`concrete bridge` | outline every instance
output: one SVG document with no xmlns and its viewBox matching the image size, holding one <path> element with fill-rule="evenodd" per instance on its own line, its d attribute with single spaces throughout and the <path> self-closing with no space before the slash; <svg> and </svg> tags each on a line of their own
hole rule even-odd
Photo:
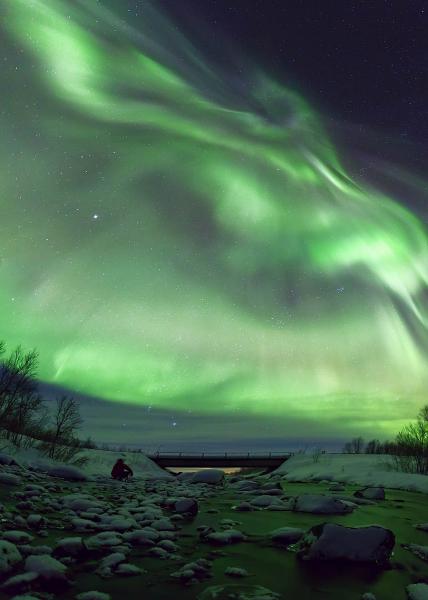
<svg viewBox="0 0 428 600">
<path fill-rule="evenodd" d="M 279 452 L 259 453 L 237 453 L 231 452 L 219 453 L 201 452 L 203 453 L 169 452 L 157 453 L 148 455 L 149 458 L 161 467 L 190 468 L 204 468 L 251 467 L 273 469 L 278 467 L 285 461 L 289 459 L 292 453 Z"/>
</svg>

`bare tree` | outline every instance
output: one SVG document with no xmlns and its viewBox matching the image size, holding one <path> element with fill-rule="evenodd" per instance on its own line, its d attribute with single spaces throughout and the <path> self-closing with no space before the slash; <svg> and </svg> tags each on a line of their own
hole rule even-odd
<svg viewBox="0 0 428 600">
<path fill-rule="evenodd" d="M 78 402 L 72 397 L 67 396 L 63 396 L 57 399 L 56 408 L 53 417 L 53 425 L 50 434 L 50 440 L 48 444 L 48 454 L 50 458 L 59 459 L 64 459 L 64 449 L 60 450 L 59 446 L 75 449 L 80 448 L 80 444 L 75 437 L 75 433 L 82 423 L 82 419 L 80 415 Z"/>
<path fill-rule="evenodd" d="M 420 411 L 417 422 L 406 425 L 399 433 L 396 438 L 395 451 L 394 453 L 397 466 L 400 470 L 410 472 L 428 475 L 428 420 L 423 419 L 426 407 Z"/>
<path fill-rule="evenodd" d="M 21 399 L 36 395 L 37 387 L 36 375 L 38 363 L 38 354 L 35 350 L 25 353 L 20 345 L 11 354 L 8 358 L 0 363 L 0 427 L 7 429 L 7 425 L 10 418 L 16 409 Z M 4 343 L 2 346 L 2 352 L 4 352 Z"/>
</svg>

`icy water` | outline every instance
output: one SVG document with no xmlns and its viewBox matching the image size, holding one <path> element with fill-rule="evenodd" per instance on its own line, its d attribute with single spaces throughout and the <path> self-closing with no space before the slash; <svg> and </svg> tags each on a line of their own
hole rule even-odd
<svg viewBox="0 0 428 600">
<path fill-rule="evenodd" d="M 127 579 L 120 578 L 102 579 L 92 573 L 96 566 L 93 561 L 78 566 L 74 571 L 76 585 L 61 597 L 70 600 L 82 591 L 97 590 L 110 593 L 113 600 L 122 600 L 125 594 L 127 600 L 152 600 L 195 599 L 207 588 L 214 585 L 233 584 L 237 586 L 260 585 L 280 594 L 281 598 L 297 598 L 301 600 L 359 600 L 362 593 L 370 591 L 380 600 L 406 600 L 405 586 L 425 578 L 428 583 L 428 564 L 400 547 L 402 543 L 411 542 L 428 545 L 428 534 L 414 529 L 413 524 L 428 521 L 428 498 L 425 494 L 387 490 L 387 499 L 372 506 L 361 506 L 351 514 L 342 516 L 324 516 L 290 512 L 259 511 L 244 513 L 234 511 L 231 506 L 236 503 L 236 495 L 227 489 L 219 489 L 217 496 L 203 500 L 199 515 L 180 530 L 177 541 L 183 561 L 157 559 L 147 556 L 147 549 L 142 548 L 132 552 L 129 561 L 146 570 L 147 574 Z M 307 528 L 327 520 L 349 526 L 364 526 L 376 524 L 392 529 L 397 538 L 390 570 L 380 570 L 366 566 L 316 565 L 299 561 L 293 552 L 272 547 L 266 534 L 274 529 L 285 526 Z M 246 542 L 226 547 L 215 548 L 198 540 L 197 529 L 198 525 L 208 525 L 219 528 L 220 519 L 229 518 L 241 523 L 236 527 L 249 536 Z M 200 557 L 213 560 L 212 578 L 202 583 L 186 587 L 171 579 L 170 575 L 184 563 Z M 306 493 L 328 493 L 328 485 L 287 483 L 284 490 L 291 495 Z M 251 575 L 239 581 L 223 574 L 228 566 L 244 567 Z M 37 542 L 52 544 L 55 539 L 72 535 L 68 532 L 50 532 L 49 538 Z M 359 487 L 346 485 L 346 494 L 351 494 Z M 229 591 L 217 596 L 217 600 L 227 599 Z M 217 509 L 218 513 L 209 513 L 209 509 Z"/>
</svg>

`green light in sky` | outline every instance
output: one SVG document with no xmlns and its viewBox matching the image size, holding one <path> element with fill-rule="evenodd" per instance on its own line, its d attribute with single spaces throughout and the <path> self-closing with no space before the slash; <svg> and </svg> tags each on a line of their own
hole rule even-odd
<svg viewBox="0 0 428 600">
<path fill-rule="evenodd" d="M 49 381 L 104 398 L 215 414 L 241 410 L 276 418 L 317 413 L 326 428 L 332 419 L 358 419 L 346 399 L 358 396 L 367 416 L 394 432 L 397 420 L 414 413 L 427 388 L 427 315 L 428 249 L 426 228 L 407 205 L 362 182 L 354 182 L 343 166 L 316 113 L 297 93 L 274 82 L 254 68 L 239 92 L 224 73 L 213 70 L 177 30 L 148 3 L 136 30 L 100 4 L 87 1 L 17 0 L 4 2 L 7 31 L 24 50 L 25 60 L 13 79 L 2 84 L 11 114 L 1 118 L 7 148 L 2 151 L 1 203 L 3 208 L 0 307 L 1 338 L 40 349 L 42 377 Z"/>
</svg>

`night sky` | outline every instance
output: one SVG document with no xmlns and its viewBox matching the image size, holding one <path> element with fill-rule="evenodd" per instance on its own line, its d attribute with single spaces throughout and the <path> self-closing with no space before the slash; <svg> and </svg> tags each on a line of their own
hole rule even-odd
<svg viewBox="0 0 428 600">
<path fill-rule="evenodd" d="M 40 350 L 40 374 L 47 396 L 69 389 L 81 400 L 86 429 L 96 440 L 168 447 L 279 447 L 309 443 L 333 444 L 354 435 L 388 438 L 426 402 L 428 343 L 428 177 L 428 75 L 428 2 L 309 2 L 177 0 L 138 2 L 111 0 L 0 0 L 3 28 L 0 36 L 2 100 L 1 108 L 0 339 Z"/>
</svg>

